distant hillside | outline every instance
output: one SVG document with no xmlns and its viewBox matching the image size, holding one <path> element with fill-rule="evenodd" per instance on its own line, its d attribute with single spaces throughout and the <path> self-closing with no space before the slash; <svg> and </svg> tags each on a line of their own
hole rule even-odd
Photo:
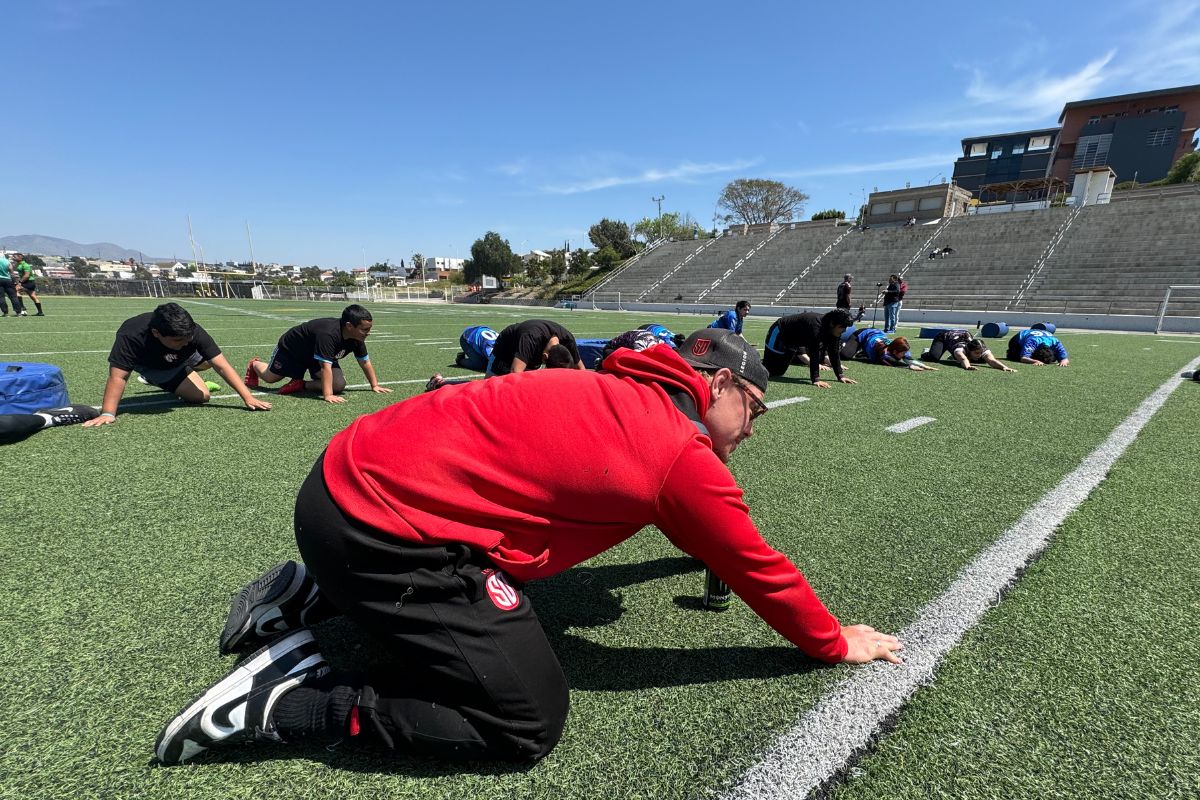
<svg viewBox="0 0 1200 800">
<path fill-rule="evenodd" d="M 81 244 L 70 240 L 40 235 L 16 235 L 0 237 L 0 248 L 41 255 L 64 256 L 80 256 L 105 260 L 122 261 L 131 258 L 140 261 L 144 257 L 136 250 L 127 249 L 111 243 L 99 243 Z"/>
</svg>

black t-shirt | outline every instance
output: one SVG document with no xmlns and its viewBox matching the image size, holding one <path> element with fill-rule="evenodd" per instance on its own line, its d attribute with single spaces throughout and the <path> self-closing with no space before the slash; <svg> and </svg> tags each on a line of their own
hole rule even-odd
<svg viewBox="0 0 1200 800">
<path fill-rule="evenodd" d="M 340 318 L 320 318 L 303 323 L 286 331 L 280 339 L 278 345 L 281 355 L 288 359 L 295 359 L 305 363 L 317 360 L 335 364 L 349 353 L 353 353 L 357 359 L 364 359 L 368 355 L 364 342 L 353 339 L 342 338 Z"/>
<path fill-rule="evenodd" d="M 178 351 L 167 349 L 151 331 L 150 322 L 154 313 L 148 312 L 126 320 L 118 330 L 109 357 L 109 363 L 117 368 L 127 370 L 168 370 L 184 364 L 197 351 L 206 362 L 222 353 L 209 334 L 199 325 L 195 326 L 192 341 Z"/>
<path fill-rule="evenodd" d="M 542 354 L 548 340 L 553 337 L 557 337 L 560 343 L 568 349 L 576 363 L 580 358 L 574 336 L 564 327 L 553 321 L 535 319 L 513 324 L 505 328 L 496 339 L 493 351 L 494 361 L 510 366 L 517 357 L 525 362 L 528 369 L 538 368 L 542 362 Z"/>
<path fill-rule="evenodd" d="M 833 337 L 830 330 L 822 338 L 821 323 L 822 315 L 809 312 L 782 317 L 773 324 L 779 331 L 774 347 L 777 351 L 795 352 L 803 347 L 810 358 L 810 373 L 812 381 L 816 382 L 819 371 L 819 366 L 824 356 L 829 355 L 831 365 L 839 379 L 842 375 L 840 356 L 840 342 Z"/>
<path fill-rule="evenodd" d="M 852 285 L 846 282 L 842 282 L 837 289 L 837 296 L 836 307 L 841 308 L 851 308 L 851 299 Z"/>
</svg>

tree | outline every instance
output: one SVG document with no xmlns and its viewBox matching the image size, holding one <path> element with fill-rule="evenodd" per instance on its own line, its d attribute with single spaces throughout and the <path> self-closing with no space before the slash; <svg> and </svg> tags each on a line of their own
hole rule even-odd
<svg viewBox="0 0 1200 800">
<path fill-rule="evenodd" d="M 1170 168 L 1165 180 L 1165 184 L 1176 184 L 1188 182 L 1200 182 L 1200 152 L 1193 152 L 1184 155 Z"/>
<path fill-rule="evenodd" d="M 776 181 L 761 179 L 736 179 L 725 186 L 717 201 L 717 207 L 728 212 L 722 218 L 725 223 L 752 224 L 765 224 L 790 221 L 801 214 L 808 195 L 797 189 Z"/>
<path fill-rule="evenodd" d="M 189 267 L 184 266 L 174 271 L 177 276 L 187 277 L 191 277 L 194 275 L 194 271 Z"/>
<path fill-rule="evenodd" d="M 25 255 L 24 258 L 31 266 L 39 268 L 44 268 L 46 265 L 44 261 L 40 256 L 34 255 Z"/>
<path fill-rule="evenodd" d="M 506 277 L 514 271 L 514 261 L 518 270 L 520 266 L 520 258 L 514 255 L 508 242 L 495 232 L 489 230 L 481 239 L 477 239 L 471 246 L 471 258 L 469 262 L 472 272 L 466 276 L 469 281 L 474 282 L 482 276 Z"/>
<path fill-rule="evenodd" d="M 846 215 L 844 211 L 830 209 L 829 209 L 815 213 L 811 218 L 813 221 L 831 219 L 845 219 Z"/>
<path fill-rule="evenodd" d="M 349 272 L 339 270 L 334 272 L 330 285 L 340 287 L 356 287 L 358 284 L 354 277 Z"/>
<path fill-rule="evenodd" d="M 387 260 L 383 263 L 377 262 L 368 268 L 368 272 L 386 273 L 390 272 L 391 268 Z"/>
<path fill-rule="evenodd" d="M 538 284 L 544 282 L 547 276 L 547 272 L 546 265 L 539 259 L 534 258 L 529 260 L 524 267 L 524 273 L 528 280 L 532 284 Z"/>
<path fill-rule="evenodd" d="M 95 267 L 89 263 L 84 258 L 77 256 L 70 257 L 69 265 L 74 275 L 78 278 L 87 278 L 97 271 Z"/>
<path fill-rule="evenodd" d="M 601 248 L 594 257 L 595 262 L 603 269 L 609 269 L 622 260 L 620 255 L 611 245 Z"/>
<path fill-rule="evenodd" d="M 604 218 L 589 229 L 588 236 L 593 245 L 601 250 L 610 246 L 618 255 L 620 259 L 628 258 L 636 253 L 629 226 L 623 222 Z"/>
<path fill-rule="evenodd" d="M 410 262 L 414 271 L 418 277 L 422 277 L 424 273 L 424 267 L 425 257 L 419 252 L 414 252 Z"/>
<path fill-rule="evenodd" d="M 574 275 L 579 275 L 584 274 L 590 270 L 592 266 L 592 260 L 591 256 L 586 250 L 579 248 L 574 251 L 571 255 L 568 269 L 568 273 Z"/>
<path fill-rule="evenodd" d="M 152 280 L 153 276 L 148 269 L 143 266 L 137 266 L 134 270 L 134 278 L 140 280 Z"/>
</svg>

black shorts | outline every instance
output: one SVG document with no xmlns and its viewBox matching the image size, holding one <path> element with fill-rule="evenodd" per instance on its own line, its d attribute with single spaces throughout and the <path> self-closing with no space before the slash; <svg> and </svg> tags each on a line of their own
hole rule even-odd
<svg viewBox="0 0 1200 800">
<path fill-rule="evenodd" d="M 788 368 L 792 363 L 798 351 L 792 351 L 778 352 L 764 348 L 762 361 L 763 365 L 767 370 L 770 377 L 779 377 L 785 374 Z"/>
<path fill-rule="evenodd" d="M 36 292 L 36 282 L 32 280 L 21 281 L 21 286 L 26 292 L 31 293 Z"/>
<path fill-rule="evenodd" d="M 168 392 L 174 392 L 203 359 L 199 352 L 195 352 L 183 363 L 174 367 L 163 369 L 137 369 L 138 373 L 142 375 L 149 384 Z"/>
<path fill-rule="evenodd" d="M 311 358 L 295 356 L 284 351 L 277 347 L 272 355 L 269 366 L 270 372 L 284 377 L 296 379 L 304 379 L 306 371 L 312 380 L 320 380 L 322 362 Z M 334 361 L 331 368 L 336 371 L 340 370 L 340 365 Z"/>
</svg>

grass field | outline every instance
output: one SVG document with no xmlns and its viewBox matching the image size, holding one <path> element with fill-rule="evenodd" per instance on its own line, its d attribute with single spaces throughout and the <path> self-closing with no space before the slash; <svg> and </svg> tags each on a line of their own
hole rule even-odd
<svg viewBox="0 0 1200 800">
<path fill-rule="evenodd" d="M 368 344 L 376 370 L 395 395 L 353 389 L 340 407 L 311 396 L 271 397 L 273 411 L 250 414 L 228 391 L 206 407 L 184 407 L 132 382 L 115 426 L 48 430 L 0 450 L 5 475 L 0 575 L 0 797 L 145 798 L 476 798 L 691 798 L 725 794 L 783 731 L 859 668 L 822 666 L 804 658 L 741 604 L 721 615 L 697 610 L 703 574 L 652 528 L 582 566 L 528 588 L 572 686 L 572 711 L 562 743 L 546 760 L 529 768 L 402 759 L 384 762 L 350 749 L 249 747 L 173 769 L 151 764 L 151 746 L 163 722 L 232 664 L 215 651 L 231 593 L 276 561 L 295 556 L 290 509 L 299 483 L 332 435 L 356 417 L 417 393 L 434 370 L 451 377 L 459 332 L 469 324 L 505 325 L 531 315 L 558 318 L 579 336 L 607 336 L 655 320 L 686 333 L 709 319 L 512 307 L 373 306 L 377 324 Z M 870 748 L 820 789 L 833 797 L 1194 797 L 1200 795 L 1200 528 L 1195 504 L 1200 478 L 1200 385 L 1180 385 L 1005 598 L 947 654 L 932 683 L 917 692 Z M 730 464 L 765 537 L 794 560 L 838 618 L 895 631 L 905 628 L 983 551 L 1098 447 L 1146 398 L 1200 354 L 1200 338 L 1060 332 L 1073 357 L 1069 369 L 920 373 L 855 364 L 850 372 L 861 384 L 815 391 L 797 368 L 772 386 L 766 399 L 811 398 L 772 410 Z M 0 319 L 0 360 L 48 361 L 63 367 L 74 402 L 99 403 L 114 329 L 158 301 L 48 298 L 46 318 Z M 340 310 L 331 304 L 208 300 L 184 302 L 240 371 L 252 354 L 265 358 L 289 325 Z M 334 621 L 317 630 L 327 657 L 340 663 L 369 661 L 347 623 Z M 920 415 L 936 420 L 901 435 L 884 428 Z M 760 345 L 771 319 L 750 318 L 746 338 Z M 360 384 L 357 368 L 347 361 L 347 379 Z"/>
</svg>

